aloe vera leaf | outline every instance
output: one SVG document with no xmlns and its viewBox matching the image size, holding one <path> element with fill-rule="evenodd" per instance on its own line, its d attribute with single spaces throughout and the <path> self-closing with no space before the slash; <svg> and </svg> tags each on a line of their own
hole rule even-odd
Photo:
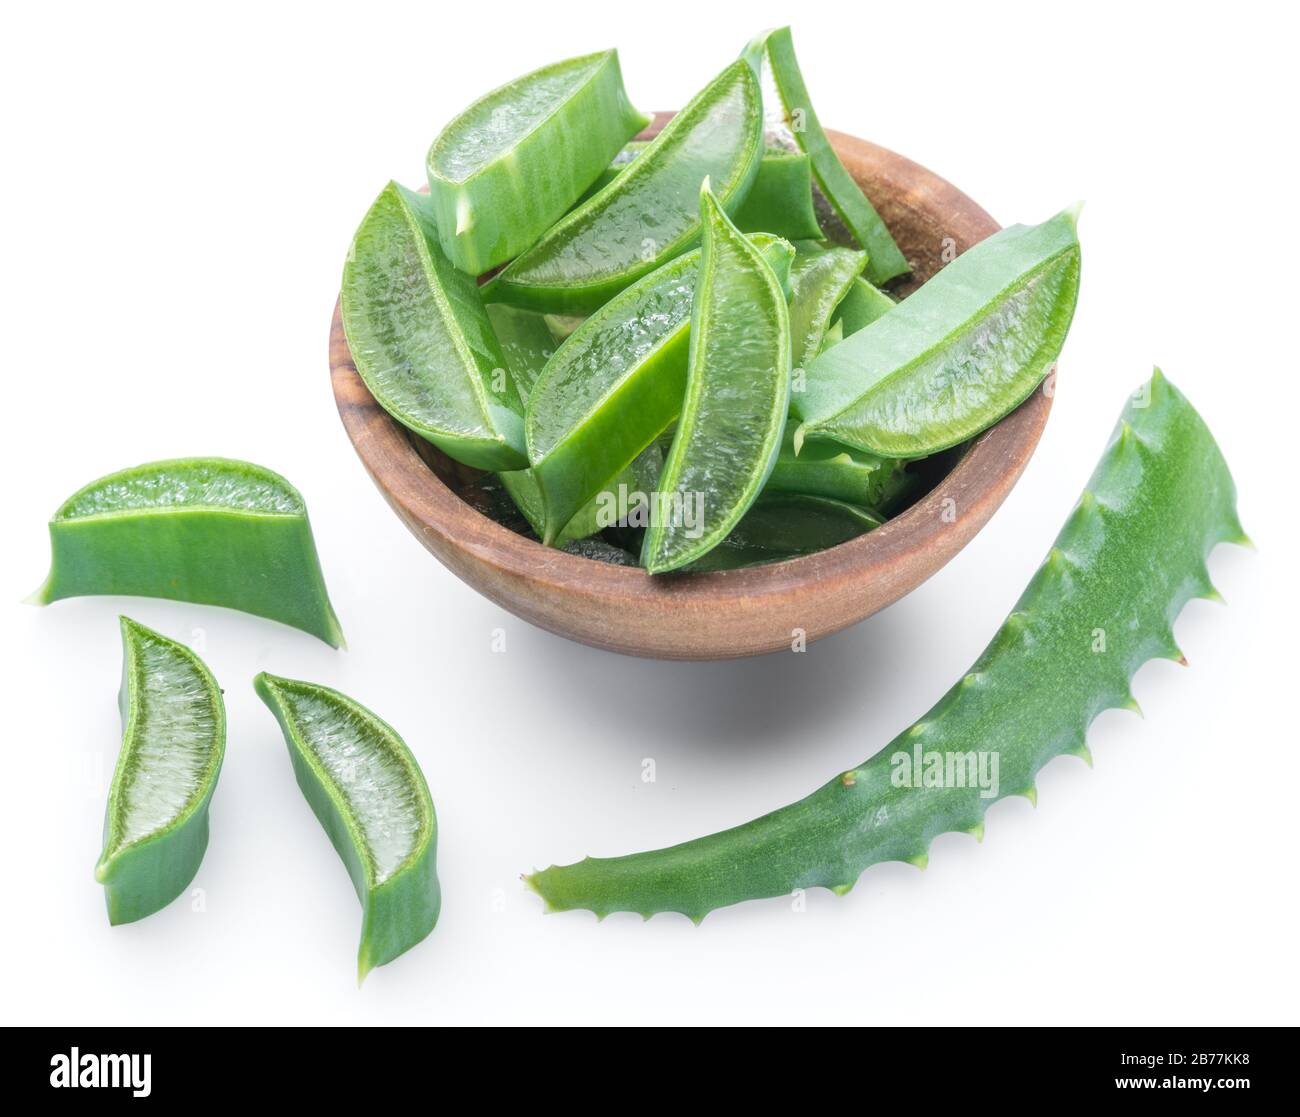
<svg viewBox="0 0 1300 1117">
<path fill-rule="evenodd" d="M 795 367 L 803 368 L 819 353 L 833 314 L 864 267 L 867 258 L 865 253 L 840 247 L 825 249 L 808 242 L 796 243 L 796 255 L 790 273 L 791 296 L 789 305 L 792 343 L 792 357 Z"/>
<path fill-rule="evenodd" d="M 659 497 L 684 498 L 682 508 L 661 509 L 650 521 L 643 544 L 642 565 L 653 575 L 685 567 L 723 541 L 756 499 L 766 481 L 779 447 L 789 402 L 792 369 L 790 315 L 780 281 L 760 251 L 730 221 L 705 180 L 700 193 L 703 246 L 692 303 L 687 381 L 676 433 L 657 487 Z M 693 505 L 695 515 L 680 514 Z"/>
<path fill-rule="evenodd" d="M 860 276 L 849 286 L 835 312 L 835 321 L 842 324 L 843 337 L 851 336 L 878 319 L 897 305 L 891 297 L 871 284 L 868 280 Z"/>
<path fill-rule="evenodd" d="M 114 925 L 142 919 L 165 906 L 184 891 L 196 874 L 208 844 L 210 804 L 225 752 L 226 722 L 221 690 L 204 664 L 190 649 L 122 616 L 123 674 L 119 700 L 123 724 L 123 738 L 109 793 L 105 819 L 103 849 L 95 869 L 95 879 L 104 885 L 109 921 Z"/>
<path fill-rule="evenodd" d="M 552 545 L 570 520 L 649 446 L 679 414 L 686 386 L 691 311 L 701 253 L 696 249 L 665 264 L 608 302 L 565 340 L 545 368 L 528 400 L 526 432 L 532 469 L 542 492 L 545 524 L 543 540 Z M 788 276 L 794 248 L 782 239 L 754 233 L 752 240 L 778 274 Z"/>
<path fill-rule="evenodd" d="M 791 240 L 820 240 L 824 235 L 814 210 L 810 161 L 804 153 L 768 145 L 763 151 L 757 175 L 745 199 L 732 216 L 737 227 L 745 232 L 765 232 Z M 649 141 L 631 141 L 619 154 L 595 182 L 587 196 L 591 196 L 614 180 L 620 172 L 649 146 Z"/>
<path fill-rule="evenodd" d="M 797 456 L 793 444 L 793 429 L 788 423 L 780 449 L 763 493 L 793 493 L 827 497 L 879 511 L 887 508 L 903 486 L 905 464 L 903 460 L 881 458 L 852 448 L 826 442 L 805 444 Z"/>
<path fill-rule="evenodd" d="M 710 176 L 722 205 L 734 210 L 743 201 L 757 174 L 763 148 L 761 93 L 753 71 L 741 61 L 726 68 L 665 126 L 649 147 L 606 187 L 553 226 L 536 245 L 517 258 L 484 287 L 484 298 L 560 313 L 588 314 L 643 276 L 692 247 L 700 237 L 697 194 L 701 180 Z"/>
<path fill-rule="evenodd" d="M 1107 708 L 1135 708 L 1129 685 L 1138 668 L 1153 657 L 1181 659 L 1171 628 L 1184 604 L 1193 597 L 1215 597 L 1204 560 L 1218 542 L 1246 542 L 1236 514 L 1234 485 L 1220 450 L 1196 410 L 1159 372 L 1130 400 L 1091 480 L 1045 560 L 1009 617 L 970 671 L 921 719 L 860 767 L 841 773 L 809 797 L 739 827 L 663 850 L 548 869 L 527 879 L 553 910 L 683 912 L 695 920 L 722 906 L 818 885 L 844 894 L 868 866 L 885 860 L 924 864 L 930 844 L 937 835 L 955 830 L 981 836 L 986 808 L 1008 794 L 1035 797 L 1035 775 L 1050 759 L 1067 753 L 1087 758 L 1086 731 L 1094 717 Z M 998 759 L 997 789 L 945 778 L 942 787 L 911 779 L 905 766 L 918 763 L 968 764 L 979 750 Z"/>
<path fill-rule="evenodd" d="M 818 352 L 822 352 L 844 339 L 843 318 L 836 318 L 823 336 Z"/>
<path fill-rule="evenodd" d="M 437 823 L 432 799 L 419 765 L 399 734 L 370 710 L 338 691 L 315 684 L 262 673 L 253 680 L 256 691 L 280 724 L 300 789 L 345 865 L 365 912 L 358 955 L 358 983 L 375 967 L 388 963 L 424 939 L 436 925 L 442 900 L 436 870 Z"/>
<path fill-rule="evenodd" d="M 154 462 L 107 475 L 83 487 L 60 506 L 49 523 L 52 558 L 48 578 L 30 600 L 43 605 L 64 598 L 93 595 L 147 596 L 227 607 L 284 623 L 313 634 L 336 648 L 343 645 L 343 635 L 329 601 L 303 498 L 281 475 L 251 463 L 218 458 L 191 458 Z"/>
<path fill-rule="evenodd" d="M 868 255 L 866 275 L 874 284 L 881 284 L 910 271 L 910 266 L 870 201 L 840 161 L 824 132 L 812 103 L 795 53 L 789 27 L 763 33 L 750 43 L 742 55 L 758 74 L 765 59 L 774 80 L 796 143 L 809 156 L 817 183 L 832 208 Z"/>
<path fill-rule="evenodd" d="M 549 65 L 508 83 L 473 103 L 446 126 L 428 151 L 427 172 L 433 211 L 443 253 L 462 271 L 476 276 L 528 249 L 602 171 L 624 143 L 650 122 L 631 105 L 624 88 L 616 50 L 610 50 Z"/>
<path fill-rule="evenodd" d="M 344 328 L 355 366 L 374 398 L 392 417 L 462 463 L 486 470 L 506 470 L 526 467 L 522 425 L 523 409 L 473 278 L 455 268 L 441 251 L 429 199 L 391 182 L 377 198 L 357 231 L 344 270 L 341 299 Z"/>
<path fill-rule="evenodd" d="M 803 421 L 796 433 L 796 448 L 808 437 L 827 437 L 882 456 L 919 458 L 962 443 L 1000 420 L 1034 392 L 1059 354 L 1071 324 L 1079 286 L 1080 250 L 1076 232 L 1077 209 L 1068 210 L 1039 225 L 1007 227 L 959 256 L 902 303 L 807 365 L 804 389 L 793 394 L 792 409 Z"/>
<path fill-rule="evenodd" d="M 814 553 L 846 542 L 880 526 L 884 520 L 870 509 L 825 496 L 771 491 L 770 483 L 725 540 L 689 566 L 692 572 L 727 570 L 782 561 Z"/>
</svg>

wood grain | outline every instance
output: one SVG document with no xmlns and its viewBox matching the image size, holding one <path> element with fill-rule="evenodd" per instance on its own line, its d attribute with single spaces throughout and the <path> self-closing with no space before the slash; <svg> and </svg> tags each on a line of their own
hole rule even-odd
<svg viewBox="0 0 1300 1117">
<path fill-rule="evenodd" d="M 731 659 L 789 648 L 798 629 L 810 642 L 861 621 L 911 591 L 946 564 L 987 522 L 1019 478 L 1039 440 L 1051 406 L 1050 391 L 1041 387 L 1017 410 L 974 441 L 954 467 L 923 499 L 879 529 L 827 551 L 775 565 L 721 573 L 651 577 L 640 570 L 599 563 L 549 548 L 490 519 L 475 507 L 481 473 L 453 462 L 396 423 L 377 405 L 354 368 L 336 303 L 330 335 L 330 365 L 333 389 L 342 422 L 363 464 L 391 506 L 424 546 L 459 578 L 510 612 L 557 634 L 616 652 L 670 659 Z M 877 207 L 915 271 L 897 291 L 903 294 L 939 270 L 947 253 L 964 250 L 999 228 L 984 210 L 949 183 L 902 156 L 844 133 L 828 132 L 840 158 Z M 660 113 L 641 138 L 653 137 L 671 115 Z"/>
</svg>

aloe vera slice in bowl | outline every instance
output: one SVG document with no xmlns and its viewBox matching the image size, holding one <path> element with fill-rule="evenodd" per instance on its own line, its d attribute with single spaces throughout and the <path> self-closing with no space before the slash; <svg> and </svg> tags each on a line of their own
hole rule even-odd
<svg viewBox="0 0 1300 1117">
<path fill-rule="evenodd" d="M 344 270 L 341 298 L 344 329 L 356 369 L 378 403 L 397 421 L 434 444 L 457 461 L 485 470 L 506 470 L 526 467 L 522 427 L 523 409 L 473 278 L 455 268 L 442 252 L 429 199 L 390 182 L 375 201 L 355 235 Z"/>
<path fill-rule="evenodd" d="M 660 267 L 602 307 L 567 338 L 544 369 L 529 398 L 526 427 L 532 471 L 541 489 L 545 518 L 544 542 L 554 543 L 570 520 L 656 439 L 679 414 L 685 390 L 691 311 L 702 253 L 696 249 Z M 752 240 L 780 276 L 787 276 L 794 248 L 782 239 L 755 234 Z"/>
<path fill-rule="evenodd" d="M 818 354 L 835 311 L 865 266 L 867 258 L 865 253 L 841 247 L 823 248 L 817 244 L 805 241 L 796 244 L 796 255 L 790 270 L 790 319 L 792 342 L 792 357 L 795 367 L 802 368 Z"/>
<path fill-rule="evenodd" d="M 419 765 L 400 736 L 369 709 L 337 691 L 315 684 L 262 673 L 253 680 L 256 691 L 280 723 L 299 786 L 345 865 L 365 912 L 357 961 L 359 983 L 373 967 L 386 964 L 424 939 L 437 923 L 441 899 L 436 869 L 437 823 L 432 799 Z"/>
<path fill-rule="evenodd" d="M 49 576 L 30 601 L 43 605 L 68 597 L 99 595 L 147 596 L 227 607 L 282 622 L 312 634 L 338 648 L 344 638 L 329 601 L 303 498 L 282 476 L 253 463 L 217 458 L 191 458 L 154 462 L 110 474 L 83 487 L 60 506 L 49 523 L 52 558 Z"/>
<path fill-rule="evenodd" d="M 764 494 L 787 493 L 821 496 L 880 511 L 886 510 L 905 485 L 905 462 L 899 459 L 882 458 L 851 448 L 828 442 L 807 443 L 796 456 L 793 445 L 793 427 L 787 424 L 780 449 L 764 490 Z"/>
<path fill-rule="evenodd" d="M 742 61 L 727 67 L 667 124 L 646 150 L 607 186 L 552 227 L 537 244 L 517 258 L 484 287 L 484 298 L 560 313 L 587 314 L 660 265 L 692 247 L 700 235 L 697 193 L 701 180 L 710 176 L 722 205 L 735 210 L 747 194 L 758 171 L 763 148 L 761 92 L 753 70 Z"/>
<path fill-rule="evenodd" d="M 803 421 L 794 436 L 797 449 L 805 438 L 827 437 L 885 457 L 919 458 L 962 443 L 1005 417 L 1035 390 L 1060 352 L 1073 317 L 1081 271 L 1076 207 L 1036 226 L 1012 225 L 967 250 L 887 314 L 810 362 L 804 390 L 793 395 L 792 408 Z"/>
<path fill-rule="evenodd" d="M 723 541 L 755 500 L 766 481 L 779 448 L 789 402 L 792 371 L 790 317 L 781 282 L 762 254 L 730 221 L 706 181 L 699 194 L 704 237 L 691 314 L 687 383 L 677 430 L 655 494 L 666 503 L 651 520 L 643 543 L 642 564 L 653 575 L 687 566 Z"/>
<path fill-rule="evenodd" d="M 428 151 L 427 170 L 431 201 L 442 251 L 462 271 L 476 276 L 526 250 L 560 217 L 602 171 L 624 143 L 650 122 L 631 105 L 624 88 L 616 50 L 609 50 L 551 64 L 512 81 L 474 102 L 445 127 Z"/>
<path fill-rule="evenodd" d="M 841 340 L 863 329 L 893 309 L 898 304 L 889 296 L 860 275 L 848 288 L 836 309 L 833 323 L 841 323 L 842 333 Z"/>
<path fill-rule="evenodd" d="M 720 571 L 778 562 L 815 553 L 851 540 L 881 525 L 883 519 L 869 508 L 819 495 L 773 491 L 768 486 L 722 543 L 689 565 L 690 572 Z"/>
<path fill-rule="evenodd" d="M 840 161 L 821 126 L 796 57 L 789 26 L 760 34 L 746 48 L 742 55 L 760 76 L 764 65 L 768 67 L 784 107 L 786 120 L 797 144 L 810 158 L 814 176 L 824 196 L 849 231 L 869 256 L 865 272 L 872 283 L 881 284 L 910 271 L 910 266 L 875 208 Z"/>
<path fill-rule="evenodd" d="M 221 690 L 202 661 L 188 648 L 122 616 L 123 676 L 119 699 L 124 735 L 111 785 L 105 817 L 103 849 L 95 869 L 95 878 L 103 885 L 111 925 L 140 920 L 167 905 L 184 891 L 196 874 L 209 841 L 209 806 L 218 778 L 225 750 L 226 722 Z"/>
</svg>

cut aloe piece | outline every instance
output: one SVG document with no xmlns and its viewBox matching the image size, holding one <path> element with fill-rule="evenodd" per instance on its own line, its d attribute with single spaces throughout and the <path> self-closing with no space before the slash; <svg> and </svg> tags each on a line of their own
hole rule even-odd
<svg viewBox="0 0 1300 1117">
<path fill-rule="evenodd" d="M 50 573 L 31 601 L 42 605 L 64 598 L 93 595 L 147 596 L 227 607 L 282 622 L 310 633 L 338 648 L 344 640 L 327 594 L 303 498 L 282 476 L 252 463 L 216 458 L 192 458 L 155 462 L 114 473 L 88 484 L 62 504 L 49 523 L 52 557 Z"/>
<path fill-rule="evenodd" d="M 840 342 L 844 339 L 844 333 L 843 320 L 837 317 L 832 323 L 823 336 L 818 352 L 824 351 L 831 346 Z"/>
<path fill-rule="evenodd" d="M 804 392 L 795 393 L 791 406 L 803 421 L 794 436 L 797 449 L 805 438 L 829 438 L 886 457 L 919 458 L 962 443 L 1000 420 L 1033 392 L 1059 354 L 1072 319 L 1079 285 L 1080 250 L 1076 232 L 1077 209 L 1068 210 L 1037 226 L 1012 225 L 964 252 L 888 313 L 810 363 Z"/>
<path fill-rule="evenodd" d="M 842 337 L 846 338 L 869 325 L 894 308 L 897 304 L 890 296 L 860 276 L 850 285 L 836 309 L 834 322 L 841 325 Z"/>
<path fill-rule="evenodd" d="M 759 35 L 746 49 L 742 56 L 759 74 L 764 60 L 769 67 L 784 107 L 786 120 L 800 149 L 810 156 L 813 173 L 822 192 L 845 226 L 869 256 L 865 272 L 872 283 L 881 284 L 911 270 L 884 222 L 861 189 L 840 161 L 820 124 L 796 58 L 789 27 Z"/>
<path fill-rule="evenodd" d="M 856 449 L 828 442 L 808 442 L 796 456 L 793 445 L 793 426 L 788 424 L 764 494 L 787 493 L 822 496 L 880 511 L 887 508 L 905 485 L 904 462 L 899 459 L 881 458 Z"/>
<path fill-rule="evenodd" d="M 817 495 L 773 492 L 765 490 L 723 542 L 690 565 L 689 570 L 695 572 L 728 570 L 783 561 L 814 553 L 847 542 L 881 525 L 882 520 L 874 511 L 841 501 Z"/>
<path fill-rule="evenodd" d="M 514 260 L 484 288 L 484 298 L 561 313 L 588 315 L 617 293 L 692 246 L 700 236 L 697 193 L 702 179 L 711 177 L 722 205 L 733 210 L 743 201 L 758 172 L 763 147 L 761 93 L 754 72 L 742 61 L 729 66 L 664 127 L 648 148 L 605 188 L 562 219 L 532 248 Z"/>
<path fill-rule="evenodd" d="M 686 385 L 691 310 L 702 253 L 697 249 L 664 265 L 620 294 L 590 317 L 562 344 L 544 370 L 529 399 L 526 426 L 532 470 L 540 486 L 545 520 L 544 542 L 553 543 L 571 519 L 662 434 L 680 412 Z M 787 275 L 794 250 L 786 240 L 755 234 L 753 242 L 780 276 Z"/>
<path fill-rule="evenodd" d="M 810 242 L 796 244 L 796 256 L 791 266 L 790 320 L 792 343 L 792 358 L 796 367 L 804 367 L 820 350 L 834 312 L 866 264 L 866 253 L 840 247 L 825 248 Z"/>
<path fill-rule="evenodd" d="M 389 962 L 424 939 L 434 928 L 440 911 L 440 889 L 436 871 L 437 824 L 432 799 L 419 765 L 399 735 L 375 714 L 347 696 L 323 686 L 261 673 L 254 679 L 255 689 L 281 725 L 298 785 L 344 863 L 365 911 L 358 957 L 358 982 L 374 967 Z"/>
<path fill-rule="evenodd" d="M 210 803 L 224 757 L 226 726 L 221 690 L 202 661 L 190 649 L 122 616 L 123 676 L 119 699 L 124 735 L 111 785 L 105 819 L 103 850 L 95 869 L 95 878 L 103 885 L 111 925 L 140 920 L 167 905 L 184 891 L 196 874 L 208 844 Z"/>
<path fill-rule="evenodd" d="M 650 120 L 631 105 L 623 86 L 617 51 L 611 50 L 554 63 L 506 84 L 476 101 L 446 126 L 428 151 L 427 171 L 433 210 L 443 253 L 461 270 L 476 276 L 526 250 L 574 203 L 630 137 L 643 129 Z"/>
<path fill-rule="evenodd" d="M 817 220 L 813 202 L 811 164 L 806 154 L 768 145 L 763 152 L 757 175 L 745 199 L 732 216 L 735 224 L 744 232 L 765 232 L 791 240 L 820 240 L 824 235 Z M 593 185 L 587 196 L 591 196 L 607 185 L 649 146 L 649 141 L 632 141 L 624 147 Z"/>
<path fill-rule="evenodd" d="M 525 467 L 521 405 L 473 278 L 456 269 L 441 251 L 429 199 L 390 182 L 371 207 L 356 234 L 344 270 L 341 300 L 344 328 L 355 366 L 374 398 L 394 419 L 467 465 L 492 471 Z"/>
<path fill-rule="evenodd" d="M 651 520 L 643 543 L 642 564 L 652 575 L 687 566 L 723 541 L 756 499 L 766 481 L 778 451 L 790 398 L 791 374 L 791 338 L 789 312 L 780 281 L 761 253 L 730 221 L 705 181 L 700 196 L 703 244 L 692 306 L 687 383 L 676 434 L 657 488 L 662 506 Z"/>
</svg>

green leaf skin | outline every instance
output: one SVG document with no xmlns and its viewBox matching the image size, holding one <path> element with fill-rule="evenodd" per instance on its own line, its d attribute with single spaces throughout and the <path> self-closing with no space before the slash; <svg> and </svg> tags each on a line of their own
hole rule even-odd
<svg viewBox="0 0 1300 1117">
<path fill-rule="evenodd" d="M 104 885 L 109 921 L 115 925 L 139 920 L 163 908 L 185 890 L 196 874 L 208 844 L 210 804 L 224 756 L 226 732 L 225 710 L 219 687 L 202 661 L 189 649 L 123 616 L 120 620 L 124 652 L 123 675 L 119 699 L 123 725 L 123 739 L 110 790 L 104 825 L 104 847 L 95 869 L 95 879 Z"/>
<path fill-rule="evenodd" d="M 587 908 L 602 917 L 612 911 L 681 912 L 696 920 L 718 907 L 817 886 L 844 893 L 868 866 L 885 860 L 924 864 L 932 839 L 951 830 L 981 835 L 987 806 L 1007 794 L 1035 797 L 1035 775 L 1051 758 L 1068 753 L 1087 758 L 1086 729 L 1099 712 L 1109 708 L 1135 708 L 1129 681 L 1151 657 L 1180 659 L 1171 624 L 1192 597 L 1216 597 L 1204 561 L 1218 542 L 1246 542 L 1236 514 L 1234 485 L 1214 438 L 1187 400 L 1158 372 L 1126 409 L 1088 486 L 1014 611 L 972 668 L 926 715 L 863 765 L 839 775 L 804 800 L 727 831 L 666 849 L 548 869 L 526 879 L 553 910 Z M 985 799 L 978 787 L 895 786 L 895 754 L 913 755 L 918 744 L 927 752 L 960 754 L 995 749 L 999 756 L 999 794 Z M 1104 650 L 1098 651 L 1098 629 L 1104 630 Z"/>
<path fill-rule="evenodd" d="M 757 72 L 765 54 L 796 142 L 811 160 L 813 173 L 826 199 L 869 257 L 866 267 L 866 275 L 874 284 L 882 284 L 895 277 L 910 272 L 910 267 L 882 219 L 835 153 L 817 117 L 795 54 L 789 26 L 758 36 L 742 55 Z"/>
<path fill-rule="evenodd" d="M 818 354 L 834 313 L 865 266 L 867 258 L 865 253 L 840 247 L 824 248 L 809 242 L 796 243 L 796 257 L 791 266 L 790 283 L 791 287 L 790 310 L 793 361 L 795 367 L 803 368 Z"/>
<path fill-rule="evenodd" d="M 803 421 L 796 433 L 796 448 L 807 438 L 825 437 L 884 457 L 921 458 L 959 444 L 988 428 L 1016 408 L 1037 388 L 1061 350 L 1073 317 L 1080 277 L 1080 250 L 1076 232 L 1077 210 L 1068 210 L 1040 225 L 1007 227 L 956 258 L 907 299 L 809 364 L 804 389 L 793 396 L 792 409 Z"/>
<path fill-rule="evenodd" d="M 835 312 L 835 321 L 842 323 L 843 337 L 847 338 L 863 329 L 893 309 L 897 304 L 889 295 L 874 286 L 864 278 L 858 277 L 846 292 Z"/>
<path fill-rule="evenodd" d="M 666 573 L 688 565 L 722 542 L 745 514 L 763 488 L 777 454 L 789 405 L 792 367 L 790 313 L 780 281 L 760 251 L 729 220 L 706 180 L 699 195 L 704 239 L 692 303 L 687 381 L 676 433 L 656 490 L 661 494 L 684 493 L 688 499 L 701 500 L 699 523 L 664 514 L 652 517 L 643 541 L 642 564 L 650 574 Z"/>
<path fill-rule="evenodd" d="M 833 547 L 857 537 L 881 525 L 882 519 L 869 509 L 823 496 L 771 491 L 769 485 L 723 542 L 687 568 L 693 572 L 728 570 L 788 560 Z"/>
<path fill-rule="evenodd" d="M 632 106 L 624 89 L 617 52 L 611 50 L 552 64 L 513 81 L 478 100 L 447 125 L 428 151 L 427 173 L 434 216 L 443 253 L 462 271 L 476 276 L 528 249 L 577 199 L 629 139 L 650 122 Z"/>
<path fill-rule="evenodd" d="M 722 205 L 732 211 L 744 200 L 757 174 L 763 150 L 761 91 L 752 70 L 741 61 L 728 67 L 665 126 L 649 147 L 606 187 L 557 223 L 535 246 L 517 258 L 483 288 L 484 298 L 557 313 L 589 314 L 644 275 L 694 246 L 700 236 L 698 193 L 701 180 L 710 176 Z"/>
<path fill-rule="evenodd" d="M 905 484 L 904 461 L 897 459 L 884 459 L 850 448 L 827 442 L 805 444 L 797 456 L 793 444 L 793 430 L 788 424 L 777 457 L 765 488 L 764 493 L 791 493 L 822 496 L 879 511 L 885 510 Z"/>
<path fill-rule="evenodd" d="M 334 647 L 343 646 L 343 635 L 329 601 L 303 498 L 283 477 L 252 463 L 216 458 L 188 458 L 150 463 L 108 475 L 80 489 L 57 510 L 49 524 L 52 555 L 50 575 L 30 601 L 44 605 L 63 598 L 93 595 L 145 596 L 227 607 L 287 624 L 312 634 Z"/>
<path fill-rule="evenodd" d="M 430 200 L 391 182 L 371 207 L 356 234 L 344 270 L 341 298 L 344 329 L 355 366 L 373 396 L 392 417 L 462 463 L 485 470 L 521 469 L 527 465 L 522 428 L 523 407 L 510 377 L 503 374 L 505 362 L 473 278 L 455 268 L 440 249 Z"/>
<path fill-rule="evenodd" d="M 813 203 L 811 165 L 806 154 L 768 145 L 764 150 L 755 180 L 744 200 L 732 216 L 737 228 L 746 233 L 764 232 L 790 240 L 821 240 L 825 234 L 818 223 Z M 594 183 L 588 196 L 592 196 L 611 182 L 649 146 L 649 141 L 633 141 L 626 145 L 613 162 Z"/>
<path fill-rule="evenodd" d="M 696 250 L 669 262 L 611 300 L 570 335 L 548 363 L 529 397 L 525 427 L 533 473 L 541 490 L 545 522 L 544 541 L 552 546 L 572 519 L 640 455 L 678 417 L 686 387 L 691 313 L 701 253 Z M 794 248 L 782 239 L 754 233 L 752 241 L 779 276 L 788 276 Z"/>
<path fill-rule="evenodd" d="M 437 823 L 432 800 L 419 765 L 399 735 L 371 711 L 337 691 L 315 684 L 277 677 L 263 672 L 254 679 L 254 688 L 281 725 L 298 785 L 344 863 L 365 911 L 358 955 L 358 983 L 375 967 L 388 963 L 424 939 L 437 923 L 441 900 L 436 868 Z"/>
</svg>

